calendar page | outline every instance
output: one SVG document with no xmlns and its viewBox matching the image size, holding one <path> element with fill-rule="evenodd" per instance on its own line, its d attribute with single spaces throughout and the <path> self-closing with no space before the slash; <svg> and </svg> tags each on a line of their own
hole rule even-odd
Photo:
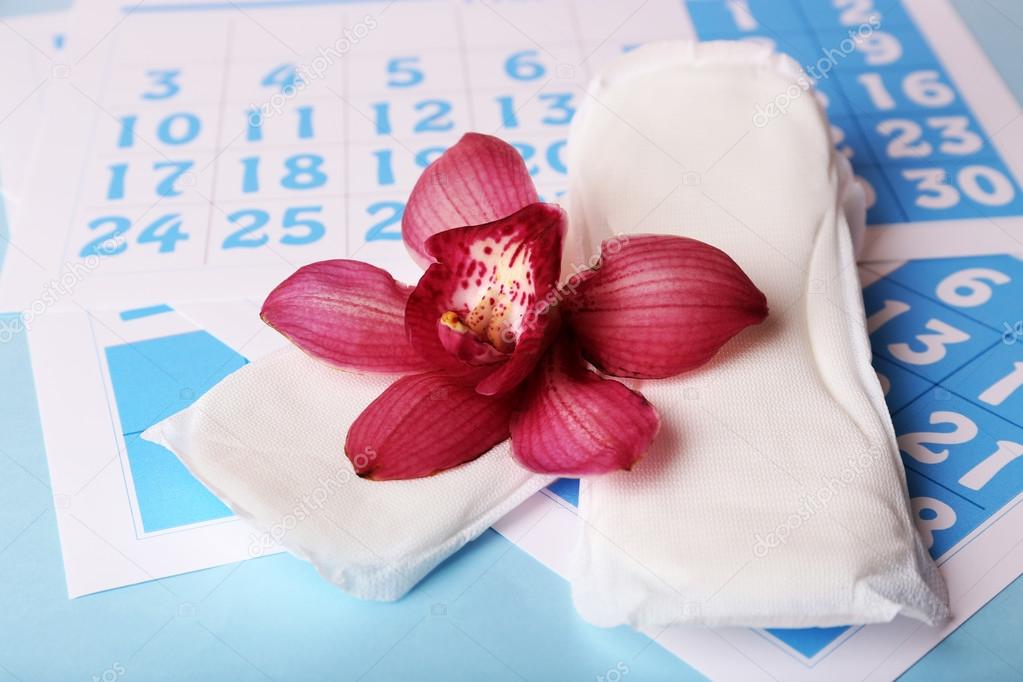
<svg viewBox="0 0 1023 682">
<path fill-rule="evenodd" d="M 74 597 L 273 553 L 280 550 L 239 519 L 168 451 L 139 437 L 143 429 L 188 406 L 226 375 L 283 344 L 283 339 L 259 321 L 257 302 L 239 302 L 195 304 L 190 308 L 195 319 L 217 319 L 219 335 L 215 336 L 179 311 L 165 304 L 115 310 L 53 312 L 38 319 L 29 336 L 41 418 L 69 597 Z"/>
<path fill-rule="evenodd" d="M 233 2 L 95 3 L 74 13 L 74 40 L 54 93 L 34 196 L 0 295 L 8 309 L 33 304 L 43 283 L 74 272 L 73 298 L 88 304 L 142 304 L 154 298 L 261 297 L 279 280 L 307 261 L 337 257 L 358 258 L 386 267 L 401 280 L 419 276 L 401 245 L 399 228 L 405 198 L 424 166 L 469 129 L 497 134 L 513 142 L 526 159 L 544 200 L 559 200 L 565 186 L 565 136 L 573 113 L 587 97 L 585 85 L 598 66 L 643 42 L 666 38 L 767 40 L 805 65 L 830 113 L 837 145 L 853 162 L 870 198 L 867 260 L 1021 251 L 1023 132 L 1016 103 L 946 0 L 823 0 L 597 0 L 428 0 L 421 2 Z M 750 127 L 769 125 L 803 89 L 797 84 L 750 112 Z"/>
</svg>

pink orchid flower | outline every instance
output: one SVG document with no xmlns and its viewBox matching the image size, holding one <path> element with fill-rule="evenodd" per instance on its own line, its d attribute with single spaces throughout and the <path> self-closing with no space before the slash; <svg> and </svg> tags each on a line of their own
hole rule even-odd
<svg viewBox="0 0 1023 682">
<path fill-rule="evenodd" d="M 673 236 L 630 235 L 602 243 L 600 265 L 579 275 L 571 288 L 558 287 L 567 217 L 557 205 L 540 203 L 524 161 L 512 146 L 492 136 L 469 133 L 424 171 L 409 198 L 402 222 L 403 239 L 414 260 L 427 269 L 415 288 L 400 284 L 382 269 L 353 260 L 330 260 L 304 266 L 277 287 L 264 302 L 261 317 L 311 356 L 346 370 L 404 374 L 366 408 L 348 431 L 345 450 L 359 476 L 380 480 L 424 477 L 475 459 L 510 436 L 515 458 L 526 468 L 541 473 L 578 476 L 631 468 L 646 452 L 659 428 L 659 415 L 640 393 L 602 375 L 649 379 L 673 376 L 706 363 L 729 338 L 767 317 L 766 298 L 725 253 L 702 242 Z"/>
</svg>

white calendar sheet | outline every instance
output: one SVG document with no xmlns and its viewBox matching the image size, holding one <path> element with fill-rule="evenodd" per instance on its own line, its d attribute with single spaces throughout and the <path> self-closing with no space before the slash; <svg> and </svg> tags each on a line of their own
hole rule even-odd
<svg viewBox="0 0 1023 682">
<path fill-rule="evenodd" d="M 283 339 L 259 321 L 256 301 L 183 305 L 179 311 L 163 304 L 131 309 L 51 312 L 35 321 L 29 339 L 69 596 L 74 597 L 268 554 L 279 550 L 243 522 L 198 482 L 169 451 L 139 438 L 144 428 L 184 408 L 230 372 L 284 344 Z M 192 322 L 190 318 L 218 321 L 218 337 Z"/>
<path fill-rule="evenodd" d="M 0 309 L 26 311 L 15 323 L 28 327 L 70 594 L 78 595 L 245 558 L 269 550 L 165 451 L 137 438 L 141 430 L 190 402 L 229 372 L 281 342 L 255 318 L 261 299 L 270 288 L 304 262 L 347 256 L 381 265 L 406 282 L 419 277 L 400 240 L 400 218 L 408 192 L 424 166 L 468 130 L 494 133 L 514 143 L 526 159 L 543 198 L 558 201 L 565 187 L 564 148 L 567 126 L 595 67 L 636 44 L 663 38 L 769 40 L 806 64 L 880 11 L 883 21 L 870 40 L 837 60 L 833 74 L 818 81 L 840 149 L 851 158 L 871 197 L 867 254 L 871 259 L 1021 252 L 1023 132 L 1019 109 L 946 0 L 867 0 L 865 15 L 811 0 L 425 0 L 421 2 L 93 2 L 73 13 L 62 78 L 50 80 L 46 123 L 26 212 L 21 212 L 0 284 Z M 871 336 L 898 433 L 928 432 L 949 411 L 980 424 L 977 437 L 955 444 L 946 463 L 925 463 L 905 456 L 911 489 L 950 587 L 958 624 L 1022 571 L 1023 459 L 1010 457 L 1023 439 L 1021 361 L 1023 333 L 1020 260 L 1002 255 L 893 265 L 864 287 L 868 315 L 897 299 L 906 307 Z M 707 675 L 732 679 L 887 679 L 906 669 L 947 633 L 900 620 L 888 626 L 798 631 L 676 629 L 648 635 Z M 566 572 L 565 538 L 577 521 L 570 505 L 544 493 L 499 526 L 503 533 L 556 571 Z M 963 341 L 929 366 L 905 366 L 884 349 L 925 333 L 934 319 L 957 328 Z M 977 490 L 961 484 L 959 466 L 979 464 L 1005 443 L 998 470 Z M 982 396 L 1000 380 L 1004 397 L 994 408 Z"/>
<path fill-rule="evenodd" d="M 48 180 L 33 183 L 32 210 L 5 275 L 2 302 L 12 309 L 31 304 L 43 283 L 88 261 L 87 275 L 75 278 L 74 296 L 83 303 L 143 303 L 154 298 L 259 297 L 296 267 L 313 260 L 348 256 L 385 266 L 402 280 L 418 276 L 400 243 L 399 224 L 407 192 L 422 168 L 467 130 L 493 132 L 513 142 L 527 159 L 543 198 L 557 201 L 565 187 L 564 136 L 594 68 L 640 43 L 663 38 L 767 40 L 818 73 L 819 96 L 826 102 L 839 146 L 852 160 L 871 197 L 867 259 L 996 253 L 1023 250 L 1023 127 L 1020 109 L 946 0 L 885 0 L 840 10 L 811 0 L 721 2 L 717 0 L 557 0 L 429 0 L 425 2 L 147 2 L 136 5 L 109 2 L 76 11 L 66 78 L 56 80 L 38 167 Z M 751 113 L 751 125 L 766 125 L 782 99 Z M 826 70 L 818 60 L 831 53 Z"/>
<path fill-rule="evenodd" d="M 128 14 L 118 5 L 76 11 L 73 66 L 57 91 L 40 166 L 55 175 L 49 183 L 36 183 L 31 223 L 20 245 L 27 257 L 14 260 L 6 271 L 5 292 L 25 305 L 38 289 L 38 263 L 44 263 L 51 277 L 86 260 L 92 266 L 76 284 L 75 295 L 82 303 L 145 302 L 157 296 L 183 299 L 261 295 L 302 263 L 345 255 L 385 266 L 401 279 L 414 281 L 419 273 L 405 253 L 399 230 L 404 201 L 421 169 L 468 130 L 494 132 L 514 143 L 527 159 L 543 198 L 556 201 L 565 185 L 564 145 L 567 128 L 594 65 L 644 40 L 690 34 L 681 5 L 672 0 L 595 3 L 583 13 L 569 1 L 540 6 L 537 2 L 306 3 L 263 9 L 256 3 L 144 3 Z M 49 186 L 67 188 L 56 197 Z"/>
</svg>

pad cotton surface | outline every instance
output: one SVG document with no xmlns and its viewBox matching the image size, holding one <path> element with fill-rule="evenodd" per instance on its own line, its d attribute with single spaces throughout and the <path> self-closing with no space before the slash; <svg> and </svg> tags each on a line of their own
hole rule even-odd
<svg viewBox="0 0 1023 682">
<path fill-rule="evenodd" d="M 532 474 L 514 463 L 508 440 L 471 463 L 426 478 L 404 481 L 368 481 L 357 477 L 343 451 L 346 432 L 359 413 L 394 380 L 394 376 L 353 374 L 329 367 L 289 347 L 244 367 L 213 388 L 190 407 L 147 430 L 142 436 L 173 450 L 195 476 L 237 513 L 265 533 L 254 538 L 254 551 L 275 540 L 296 555 L 313 563 L 323 576 L 343 590 L 363 599 L 392 600 L 399 598 L 443 560 L 478 535 L 515 506 L 552 481 L 551 477 Z"/>
<path fill-rule="evenodd" d="M 600 625 L 662 626 L 679 623 L 773 627 L 827 626 L 888 621 L 900 613 L 932 624 L 947 617 L 947 596 L 942 580 L 914 530 L 894 432 L 871 361 L 848 223 L 863 224 L 863 201 L 849 177 L 848 163 L 832 151 L 827 121 L 812 92 L 797 85 L 801 70 L 790 60 L 751 43 L 665 43 L 643 47 L 623 57 L 596 78 L 573 125 L 569 145 L 571 215 L 578 253 L 598 253 L 599 241 L 620 232 L 668 233 L 701 239 L 728 252 L 766 295 L 771 311 L 767 321 L 736 336 L 706 367 L 673 379 L 636 383 L 662 416 L 662 429 L 647 457 L 632 470 L 582 481 L 579 505 L 585 528 L 577 553 L 573 589 L 575 604 L 585 618 Z"/>
</svg>

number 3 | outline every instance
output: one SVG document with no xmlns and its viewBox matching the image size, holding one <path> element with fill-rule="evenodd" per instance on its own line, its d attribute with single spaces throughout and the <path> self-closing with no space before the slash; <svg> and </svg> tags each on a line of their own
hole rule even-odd
<svg viewBox="0 0 1023 682">
<path fill-rule="evenodd" d="M 181 74 L 180 70 L 174 69 L 169 70 L 153 69 L 146 71 L 146 75 L 150 77 L 153 86 L 158 86 L 163 89 L 159 91 L 151 91 L 143 93 L 142 98 L 149 100 L 158 100 L 170 98 L 180 91 L 180 85 L 176 82 L 176 78 Z"/>
</svg>

